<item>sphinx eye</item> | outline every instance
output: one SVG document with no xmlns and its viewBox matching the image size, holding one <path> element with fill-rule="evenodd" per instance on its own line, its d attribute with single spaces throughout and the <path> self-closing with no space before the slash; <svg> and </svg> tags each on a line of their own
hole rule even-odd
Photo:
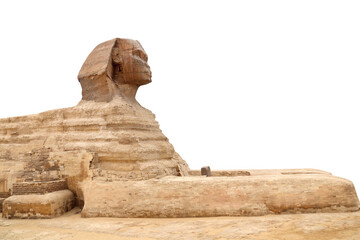
<svg viewBox="0 0 360 240">
<path fill-rule="evenodd" d="M 132 52 L 134 56 L 137 56 L 145 61 L 147 61 L 147 56 L 143 51 L 136 49 L 138 50 L 133 50 L 133 52 Z"/>
<path fill-rule="evenodd" d="M 140 57 L 141 57 L 141 53 L 140 50 L 135 50 L 131 53 L 133 53 L 133 55 Z"/>
</svg>

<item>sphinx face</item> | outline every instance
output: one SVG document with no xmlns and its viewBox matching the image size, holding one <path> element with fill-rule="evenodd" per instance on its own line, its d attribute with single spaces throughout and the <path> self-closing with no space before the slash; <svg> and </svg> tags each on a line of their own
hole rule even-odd
<svg viewBox="0 0 360 240">
<path fill-rule="evenodd" d="M 135 102 L 135 97 L 138 87 L 151 82 L 151 73 L 149 65 L 147 63 L 147 55 L 139 42 L 134 40 L 116 38 L 100 44 L 90 53 L 83 65 L 79 73 L 78 78 L 82 87 L 83 100 L 102 101 L 108 102 L 117 96 L 121 96 L 125 99 L 132 100 Z"/>
<path fill-rule="evenodd" d="M 116 43 L 112 53 L 113 69 L 113 81 L 118 84 L 132 84 L 140 86 L 151 82 L 151 73 L 149 65 L 147 63 L 148 57 L 144 50 L 138 41 L 127 39 L 117 39 Z"/>
</svg>

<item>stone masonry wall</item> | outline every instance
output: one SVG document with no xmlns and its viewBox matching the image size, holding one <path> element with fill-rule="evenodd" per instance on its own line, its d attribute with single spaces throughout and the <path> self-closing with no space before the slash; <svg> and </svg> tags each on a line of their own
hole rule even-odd
<svg viewBox="0 0 360 240">
<path fill-rule="evenodd" d="M 19 195 L 38 194 L 43 194 L 61 190 L 67 189 L 67 184 L 65 180 L 56 180 L 58 181 L 40 182 L 29 182 L 15 183 L 13 186 L 13 195 Z"/>
<path fill-rule="evenodd" d="M 6 198 L 10 196 L 10 193 L 8 192 L 0 192 L 0 198 Z"/>
</svg>

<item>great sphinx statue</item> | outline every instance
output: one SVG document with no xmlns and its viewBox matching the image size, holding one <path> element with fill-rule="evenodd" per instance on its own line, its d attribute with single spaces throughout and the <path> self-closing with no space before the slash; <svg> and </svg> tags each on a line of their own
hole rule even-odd
<svg viewBox="0 0 360 240">
<path fill-rule="evenodd" d="M 153 113 L 140 105 L 136 99 L 136 92 L 140 86 L 151 82 L 151 72 L 147 61 L 148 57 L 140 43 L 134 40 L 117 38 L 100 44 L 90 53 L 79 72 L 78 79 L 82 88 L 82 99 L 76 107 L 53 110 L 33 115 L 0 119 L 0 199 L 3 203 L 3 218 L 27 218 L 56 217 L 77 205 L 82 209 L 81 216 L 86 217 L 175 217 L 223 216 L 256 216 L 266 214 L 359 211 L 359 201 L 352 183 L 345 179 L 333 176 L 327 172 L 312 169 L 262 170 L 220 170 L 210 171 L 210 167 L 204 168 L 204 175 L 198 170 L 191 170 L 161 131 Z"/>
<path fill-rule="evenodd" d="M 125 178 L 142 180 L 167 175 L 187 175 L 189 168 L 185 161 L 175 152 L 173 147 L 162 133 L 155 119 L 155 115 L 140 105 L 135 98 L 138 88 L 151 82 L 151 71 L 147 63 L 148 57 L 140 43 L 134 40 L 117 38 L 98 45 L 88 56 L 79 73 L 78 78 L 82 88 L 82 100 L 78 106 L 85 107 L 90 103 L 102 107 L 97 114 L 101 119 L 108 119 L 100 132 L 107 133 L 101 146 L 96 149 L 97 157 L 96 163 L 100 170 L 123 171 Z M 109 107 L 103 108 L 104 103 L 108 103 Z M 118 177 L 122 174 L 114 173 Z"/>
</svg>

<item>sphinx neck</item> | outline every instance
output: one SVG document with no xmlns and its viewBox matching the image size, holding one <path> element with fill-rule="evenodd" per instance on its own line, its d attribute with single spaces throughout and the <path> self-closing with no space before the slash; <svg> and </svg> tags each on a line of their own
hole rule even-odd
<svg viewBox="0 0 360 240">
<path fill-rule="evenodd" d="M 139 86 L 134 84 L 120 83 L 121 84 L 117 84 L 117 94 L 121 96 L 124 99 L 128 101 L 137 103 L 136 99 L 135 98 L 137 91 L 139 87 Z"/>
</svg>

